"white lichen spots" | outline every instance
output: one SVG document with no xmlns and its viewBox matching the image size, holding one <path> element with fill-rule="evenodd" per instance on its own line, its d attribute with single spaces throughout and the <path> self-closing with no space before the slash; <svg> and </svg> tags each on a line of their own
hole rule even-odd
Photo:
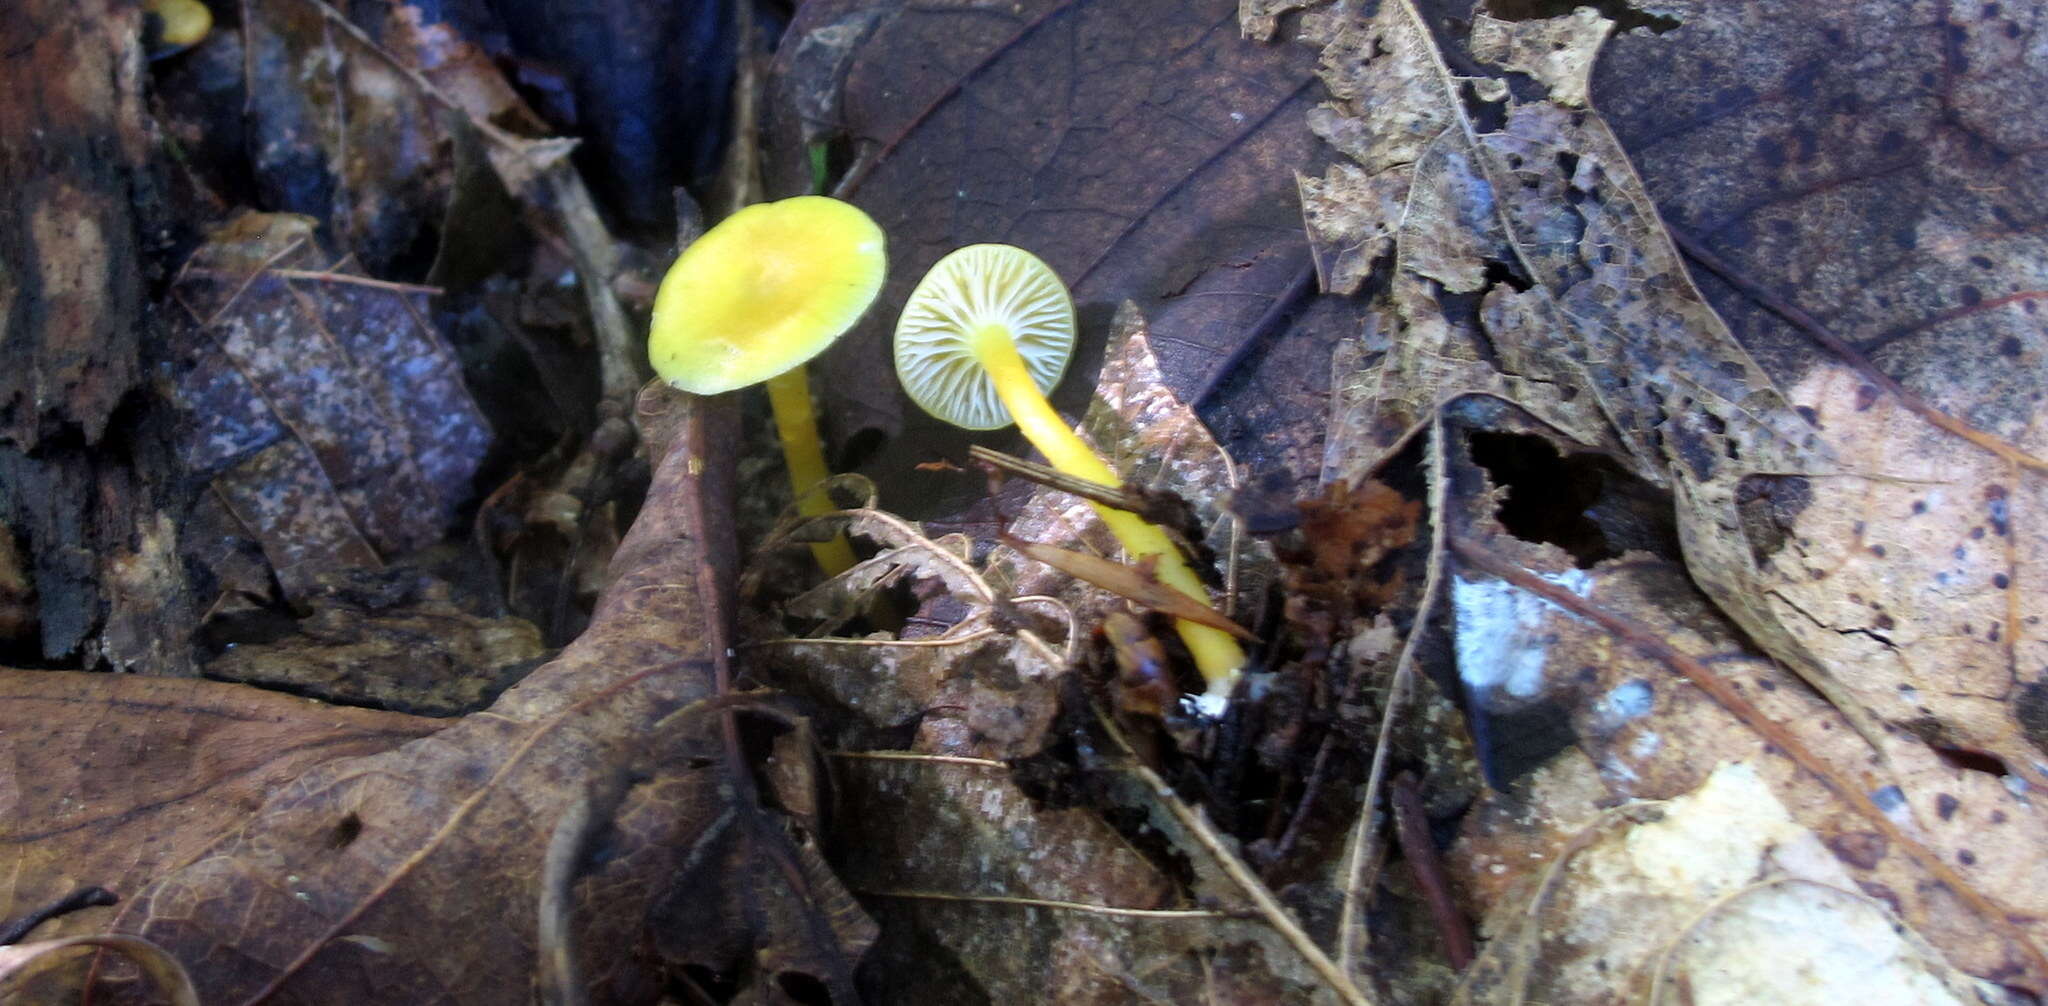
<svg viewBox="0 0 2048 1006">
<path fill-rule="evenodd" d="M 1889 817 L 1901 823 L 1911 823 L 1911 812 L 1903 792 L 1897 785 L 1888 785 L 1869 792 L 1870 800 Z"/>
<path fill-rule="evenodd" d="M 1661 735 L 1652 731 L 1646 731 L 1634 737 L 1629 746 L 1629 753 L 1631 758 L 1637 761 L 1644 761 L 1654 756 L 1661 747 Z"/>
<path fill-rule="evenodd" d="M 1604 733 L 1614 731 L 1626 723 L 1650 712 L 1654 701 L 1654 689 L 1647 681 L 1636 679 L 1617 685 L 1594 703 L 1595 728 Z"/>
<path fill-rule="evenodd" d="M 1456 654 L 1460 677 L 1475 692 L 1499 687 L 1514 697 L 1530 697 L 1539 692 L 1551 637 L 1542 629 L 1549 618 L 1560 609 L 1548 601 L 1503 582 L 1491 579 L 1475 581 L 1458 577 L 1452 584 L 1452 598 L 1456 616 Z M 1543 578 L 1576 594 L 1584 595 L 1592 583 L 1590 573 L 1576 569 L 1556 574 L 1541 574 Z"/>
</svg>

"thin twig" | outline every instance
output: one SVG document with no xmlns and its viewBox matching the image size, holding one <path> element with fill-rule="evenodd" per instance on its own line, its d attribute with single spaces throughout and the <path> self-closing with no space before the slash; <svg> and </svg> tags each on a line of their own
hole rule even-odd
<svg viewBox="0 0 2048 1006">
<path fill-rule="evenodd" d="M 1050 909 L 1109 916 L 1164 919 L 1205 919 L 1228 918 L 1229 914 L 1221 911 L 1198 909 L 1146 909 L 1117 907 L 1067 901 L 1009 896 L 952 894 L 932 892 L 862 890 L 853 892 L 859 896 L 944 902 L 993 904 Z"/>
<path fill-rule="evenodd" d="M 1347 975 L 1355 972 L 1354 949 L 1364 946 L 1363 917 L 1368 862 L 1380 861 L 1374 854 L 1375 816 L 1389 760 L 1394 723 L 1411 682 L 1420 646 L 1442 591 L 1447 539 L 1446 523 L 1447 485 L 1441 409 L 1433 411 L 1429 421 L 1427 455 L 1431 541 L 1421 600 L 1403 644 L 1388 689 L 1369 772 L 1366 791 L 1350 841 L 1340 925 L 1338 954 Z"/>
<path fill-rule="evenodd" d="M 825 752 L 829 757 L 846 760 L 899 761 L 958 765 L 1006 770 L 1011 767 L 1008 763 L 1000 760 L 950 755 L 936 755 L 905 751 L 849 751 L 833 750 Z"/>
<path fill-rule="evenodd" d="M 1286 941 L 1341 1000 L 1353 1006 L 1371 1006 L 1371 1001 L 1341 968 L 1323 952 L 1201 813 L 1181 799 L 1165 781 L 1139 759 L 1122 732 L 1108 716 L 1097 709 L 1097 721 L 1122 752 L 1123 770 L 1135 776 L 1143 788 L 1201 848 L 1202 852 L 1248 897 L 1256 913 Z"/>
<path fill-rule="evenodd" d="M 1405 772 L 1394 780 L 1389 792 L 1396 828 L 1396 835 L 1412 877 L 1422 895 L 1443 945 L 1446 959 L 1454 970 L 1464 971 L 1474 959 L 1474 949 L 1468 923 L 1453 901 L 1447 878 L 1430 831 L 1416 782 L 1411 774 Z"/>
<path fill-rule="evenodd" d="M 8 946 L 18 943 L 45 922 L 90 907 L 108 906 L 119 903 L 119 897 L 100 886 L 85 886 L 76 889 L 0 928 L 0 946 Z"/>
</svg>

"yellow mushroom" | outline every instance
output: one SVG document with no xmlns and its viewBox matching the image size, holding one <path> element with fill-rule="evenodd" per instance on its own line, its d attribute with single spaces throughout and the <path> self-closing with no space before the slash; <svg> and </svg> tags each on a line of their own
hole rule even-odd
<svg viewBox="0 0 2048 1006">
<path fill-rule="evenodd" d="M 1051 407 L 1043 394 L 1057 383 L 1073 353 L 1075 312 L 1067 289 L 1051 268 L 1031 253 L 1009 245 L 983 244 L 958 249 L 937 262 L 909 297 L 895 331 L 894 354 L 898 375 L 911 398 L 933 416 L 968 429 L 996 429 L 1013 422 L 1054 468 L 1069 475 L 1115 488 L 1122 482 Z M 1127 511 L 1091 504 L 1135 561 L 1155 556 L 1158 580 L 1206 604 L 1207 590 L 1163 531 Z M 1200 706 L 1211 713 L 1221 710 L 1246 660 L 1241 647 L 1227 632 L 1184 619 L 1175 624 L 1209 687 Z"/>
<path fill-rule="evenodd" d="M 823 196 L 803 196 L 745 207 L 718 224 L 684 250 L 665 276 L 655 298 L 649 348 L 651 365 L 664 381 L 682 390 L 711 396 L 766 381 L 798 511 L 809 516 L 830 511 L 834 506 L 820 486 L 828 477 L 804 365 L 853 326 L 879 293 L 886 272 L 885 237 L 873 220 L 853 205 Z M 812 545 L 814 556 L 829 575 L 842 572 L 855 562 L 844 536 Z"/>
<path fill-rule="evenodd" d="M 212 15 L 209 8 L 197 0 L 144 0 L 145 37 L 148 54 L 152 59 L 162 58 L 195 45 L 207 35 L 212 25 Z"/>
</svg>

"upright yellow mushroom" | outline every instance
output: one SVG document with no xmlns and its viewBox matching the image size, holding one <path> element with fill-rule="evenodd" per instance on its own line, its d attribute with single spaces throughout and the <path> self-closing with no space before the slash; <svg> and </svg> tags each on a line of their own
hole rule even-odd
<svg viewBox="0 0 2048 1006">
<path fill-rule="evenodd" d="M 1057 383 L 1073 353 L 1075 312 L 1067 289 L 1051 268 L 1031 253 L 1009 245 L 985 244 L 960 248 L 938 261 L 910 295 L 895 331 L 894 356 L 898 375 L 911 398 L 933 416 L 971 430 L 996 429 L 1013 422 L 1055 469 L 1074 477 L 1116 488 L 1122 482 L 1051 407 L 1043 394 Z M 1207 590 L 1163 531 L 1131 513 L 1091 503 L 1134 560 L 1156 558 L 1156 576 L 1163 583 L 1207 604 Z M 1220 712 L 1246 660 L 1236 640 L 1219 629 L 1179 619 L 1175 626 L 1208 684 L 1201 708 Z"/>
<path fill-rule="evenodd" d="M 766 382 L 799 513 L 814 515 L 833 509 L 820 486 L 828 477 L 804 365 L 852 327 L 878 295 L 886 272 L 885 240 L 881 229 L 860 208 L 825 196 L 803 196 L 745 207 L 718 224 L 684 250 L 664 278 L 654 301 L 648 356 L 655 371 L 668 385 L 705 396 Z M 844 536 L 811 546 L 815 558 L 828 575 L 842 572 L 855 562 Z"/>
</svg>

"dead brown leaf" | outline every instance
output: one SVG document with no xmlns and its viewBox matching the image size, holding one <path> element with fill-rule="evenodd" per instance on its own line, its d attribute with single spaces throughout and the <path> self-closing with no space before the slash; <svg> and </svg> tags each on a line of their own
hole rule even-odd
<svg viewBox="0 0 2048 1006">
<path fill-rule="evenodd" d="M 1858 702 L 1942 748 L 1987 755 L 2034 787 L 2048 786 L 2048 648 L 2039 580 L 2048 552 L 2029 522 L 2048 500 L 2040 306 L 2042 238 L 2026 224 L 2048 189 L 2048 175 L 2029 151 L 2040 131 L 2032 105 L 2048 74 L 2048 62 L 2019 41 L 2038 27 L 2039 12 L 1990 4 L 1935 11 L 1920 27 L 1894 26 L 1898 8 L 1850 3 L 1763 26 L 1738 10 L 1680 7 L 1675 31 L 1617 39 L 1594 89 L 1643 170 L 1649 193 L 1701 265 L 1706 292 L 1839 454 L 1833 473 L 1753 487 L 1782 505 L 1780 519 L 1745 536 L 1754 560 L 1736 579 L 1800 645 L 1843 674 Z M 1617 80 L 1650 66 L 1688 84 L 1662 93 L 1655 110 Z M 1716 56 L 1741 51 L 1745 77 L 1736 85 Z M 1852 61 L 1872 72 L 1842 73 Z"/>
<path fill-rule="evenodd" d="M 2024 504 L 2028 448 L 2000 447 L 1903 399 L 1881 412 L 1883 381 L 1856 392 L 1856 363 L 1803 369 L 1798 391 L 1782 393 L 1698 293 L 1622 145 L 1588 101 L 1592 60 L 1609 26 L 1589 11 L 1558 19 L 1506 22 L 1477 11 L 1468 32 L 1409 3 L 1358 4 L 1337 0 L 1300 17 L 1333 98 L 1311 117 L 1317 132 L 1353 161 L 1304 184 L 1310 232 L 1332 282 L 1353 283 L 1384 253 L 1385 288 L 1369 302 L 1364 337 L 1339 355 L 1330 475 L 1370 473 L 1427 428 L 1433 453 L 1505 416 L 1500 400 L 1522 407 L 1561 449 L 1609 455 L 1635 478 L 1673 493 L 1686 572 L 1748 637 L 1823 692 L 1861 738 L 1815 746 L 1804 767 L 1835 784 L 1813 798 L 1848 829 L 1880 835 L 1895 859 L 1936 878 L 1954 901 L 1882 898 L 1951 963 L 1982 977 L 2033 987 L 2048 979 L 2028 918 L 2037 886 L 2010 876 L 1949 876 L 1963 853 L 1885 824 L 1869 793 L 1915 807 L 1957 778 L 1929 776 L 1936 755 L 1898 727 L 1967 752 L 1988 751 L 2039 786 L 2025 721 L 2025 601 L 2005 592 L 2032 555 L 1997 525 Z M 1527 648 L 1550 640 L 1516 601 L 1480 602 L 1463 578 L 1447 584 L 1460 642 L 1456 666 L 1474 700 L 1521 710 L 1531 727 L 1585 710 L 1589 695 L 1559 694 Z M 1778 66 L 1788 89 L 1807 87 L 1826 62 L 1756 62 L 1748 48 L 1752 30 L 1813 38 L 1702 6 L 1676 12 L 1728 44 L 1732 81 L 1703 87 L 1693 104 L 1748 109 L 1757 69 Z M 1693 191 L 1735 218 L 1780 197 L 1721 181 L 1751 175 L 1724 129 L 1725 109 L 1676 132 L 1717 135 L 1723 170 L 1702 170 L 1700 157 L 1671 163 Z M 1506 493 L 1455 469 L 1431 471 L 1439 520 L 1449 503 L 1505 514 Z M 1687 726 L 1709 744 L 1785 746 L 1770 717 L 1714 726 L 1704 711 Z M 1593 980 L 1530 994 L 1525 978 L 1571 957 L 1523 956 L 1500 995 L 1547 994 L 1575 1000 L 1612 988 Z M 1632 106 L 1653 138 L 1673 120 L 1666 96 Z M 1672 37 L 1641 32 L 1631 41 L 1638 59 L 1682 51 Z M 1866 765 L 1874 744 L 1880 771 L 1868 783 L 1844 784 L 1839 774 Z M 1657 94 L 1639 83 L 1669 72 L 1640 63 L 1620 91 Z M 1639 601 L 1650 608 L 1696 610 L 1665 589 Z M 1528 755 L 1538 761 L 1574 741 L 1551 733 Z M 1890 640 L 1895 626 L 1923 644 L 1911 659 Z M 1561 583 L 1594 575 L 1567 565 L 1540 567 Z M 1280 7 L 1252 3 L 1244 11 L 1254 30 Z M 1789 114 L 1763 101 L 1748 129 Z M 1465 424 L 1444 435 L 1438 417 L 1460 409 Z M 1821 186 L 1813 189 L 1816 212 L 1838 214 Z M 1487 63 L 1525 74 L 1535 87 L 1494 74 Z M 1819 888 L 1791 884 L 1769 895 L 1802 897 Z M 1967 470 L 1966 489 L 1929 500 Z M 1999 51 L 1990 33 L 1954 35 Z M 1559 806 L 1587 806 L 1575 796 L 1553 795 Z M 1705 631 L 1696 620 L 1661 632 Z M 1987 557 L 1965 543 L 1989 538 Z M 1984 462 L 1965 470 L 1958 450 Z M 1841 88 L 1863 94 L 1861 75 Z"/>
<path fill-rule="evenodd" d="M 6 819 L 37 822 L 8 841 L 6 904 L 33 904 L 82 875 L 101 878 L 125 897 L 116 910 L 67 916 L 59 932 L 88 928 L 141 934 L 186 963 L 208 1001 L 358 1001 L 367 988 L 387 998 L 495 1003 L 526 995 L 534 968 L 542 864 L 555 820 L 621 771 L 634 780 L 617 807 L 613 846 L 575 882 L 575 921 L 583 973 L 593 996 L 638 998 L 663 965 L 638 949 L 649 906 L 666 895 L 680 854 L 704 840 L 736 792 L 728 780 L 719 716 L 707 708 L 724 633 L 719 570 L 731 569 L 731 544 L 716 501 L 732 484 L 706 445 L 732 416 L 722 404 L 663 399 L 646 406 L 655 414 L 683 417 L 640 518 L 615 559 L 620 574 L 579 642 L 482 711 L 447 725 L 390 714 L 340 710 L 215 684 L 88 676 L 85 685 L 43 672 L 7 676 L 9 688 L 42 687 L 61 708 L 37 725 L 73 723 L 73 745 L 9 745 L 14 758 L 47 753 L 56 765 L 82 765 L 77 783 L 20 794 L 43 803 Z M 272 711 L 259 726 L 301 744 L 249 743 L 249 715 L 230 717 L 223 728 L 196 714 L 153 715 L 147 707 L 92 697 L 92 688 L 130 690 L 164 688 L 186 705 L 194 694 L 225 696 Z M 829 877 L 814 876 L 796 885 L 796 904 L 831 905 Z M 747 950 L 774 949 L 785 932 L 771 926 Z M 107 728 L 128 739 L 105 767 Z M 46 767 L 10 774 L 18 783 L 52 775 Z M 326 740 L 314 725 L 338 721 L 346 729 Z M 35 712 L 12 700 L 0 707 L 11 717 Z M 224 745 L 232 759 L 206 757 L 209 743 Z"/>
<path fill-rule="evenodd" d="M 213 494 L 263 551 L 290 601 L 301 602 L 318 576 L 350 568 L 379 568 L 383 561 L 438 541 L 448 532 L 489 442 L 490 431 L 463 384 L 453 352 L 424 315 L 423 290 L 371 279 L 321 249 L 308 217 L 247 213 L 224 227 L 186 263 L 172 294 L 186 311 L 177 406 L 190 419 L 183 460 L 195 472 L 211 474 Z"/>
<path fill-rule="evenodd" d="M 1160 335 L 1157 353 L 1170 387 L 1193 401 L 1222 381 L 1250 342 L 1280 339 L 1281 326 L 1256 324 L 1307 267 L 1291 180 L 1279 169 L 1314 157 L 1314 143 L 1301 122 L 1313 86 L 1305 53 L 1289 47 L 1246 46 L 1237 37 L 1231 0 L 1030 0 L 1015 4 L 926 5 L 890 0 L 834 0 L 805 6 L 779 49 L 766 138 L 771 192 L 793 195 L 808 184 L 804 141 L 819 133 L 848 140 L 852 164 L 837 193 L 866 208 L 891 235 L 891 275 L 881 303 L 899 303 L 931 263 L 952 248 L 984 240 L 1018 244 L 1043 257 L 1071 286 L 1085 321 L 1098 325 L 1125 300 L 1135 301 Z M 891 317 L 876 317 L 825 355 L 821 366 L 829 413 L 847 417 L 847 431 L 875 428 L 890 434 L 897 452 L 875 462 L 889 477 L 932 454 L 959 456 L 965 437 L 903 405 L 884 351 Z M 1296 401 L 1293 388 L 1322 381 L 1318 363 L 1242 386 L 1247 401 L 1313 418 L 1322 410 Z M 1100 341 L 1085 340 L 1072 372 L 1090 376 L 1102 359 Z M 1058 405 L 1081 408 L 1089 386 L 1085 375 L 1054 397 Z M 950 481 L 936 476 L 905 486 L 939 494 Z M 811 109 L 812 136 L 804 135 L 805 108 Z"/>
</svg>

